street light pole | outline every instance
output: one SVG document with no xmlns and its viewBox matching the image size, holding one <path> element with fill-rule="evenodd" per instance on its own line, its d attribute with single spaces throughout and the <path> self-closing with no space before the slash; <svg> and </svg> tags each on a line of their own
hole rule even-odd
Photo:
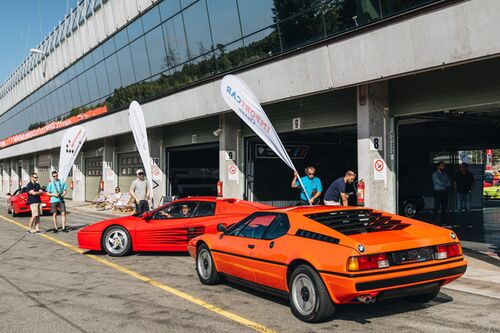
<svg viewBox="0 0 500 333">
<path fill-rule="evenodd" d="M 30 52 L 34 54 L 42 54 L 40 55 L 44 56 L 44 52 L 38 49 L 34 48 L 30 49 Z M 43 59 L 44 63 L 43 71 L 42 74 L 45 79 L 46 70 L 46 66 L 47 64 L 46 59 Z"/>
</svg>

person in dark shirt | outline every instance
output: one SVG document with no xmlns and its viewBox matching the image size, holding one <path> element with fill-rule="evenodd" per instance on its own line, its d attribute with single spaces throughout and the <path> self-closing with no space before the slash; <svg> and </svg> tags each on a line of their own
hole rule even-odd
<svg viewBox="0 0 500 333">
<path fill-rule="evenodd" d="M 352 171 L 347 171 L 344 177 L 340 177 L 331 184 L 327 190 L 324 197 L 324 201 L 325 205 L 332 205 L 336 206 L 340 205 L 344 206 L 348 206 L 348 196 L 346 193 L 346 184 L 353 184 L 356 174 Z"/>
<path fill-rule="evenodd" d="M 29 223 L 29 229 L 27 233 L 31 234 L 40 233 L 39 224 L 39 218 L 41 214 L 41 200 L 40 196 L 43 192 L 38 181 L 38 173 L 31 173 L 31 181 L 27 184 L 26 189 L 28 193 L 28 204 L 30 205 L 31 213 L 31 217 Z"/>
<path fill-rule="evenodd" d="M 462 213 L 464 211 L 469 213 L 470 205 L 470 194 L 474 188 L 474 177 L 471 172 L 468 171 L 468 167 L 467 163 L 462 163 L 459 167 L 459 172 L 457 172 L 454 178 L 454 187 L 456 191 L 459 204 L 459 209 Z"/>
</svg>

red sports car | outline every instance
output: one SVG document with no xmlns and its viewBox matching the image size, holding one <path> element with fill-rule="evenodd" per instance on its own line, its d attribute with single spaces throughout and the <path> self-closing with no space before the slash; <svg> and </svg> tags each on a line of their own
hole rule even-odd
<svg viewBox="0 0 500 333">
<path fill-rule="evenodd" d="M 13 194 L 7 193 L 8 198 L 7 199 L 7 205 L 8 213 L 13 215 L 14 217 L 24 213 L 31 213 L 30 206 L 27 201 L 28 199 L 28 195 L 27 191 L 25 187 L 16 190 Z M 42 208 L 42 212 L 50 212 L 50 198 L 45 192 L 40 196 L 42 202 L 41 204 Z"/>
<path fill-rule="evenodd" d="M 218 224 L 232 225 L 252 213 L 264 209 L 272 209 L 273 207 L 257 203 L 242 200 L 211 197 L 190 197 L 175 201 L 140 216 L 128 216 L 102 221 L 88 226 L 80 230 L 78 234 L 79 248 L 106 252 L 112 256 L 123 256 L 128 254 L 132 251 L 138 252 L 143 251 L 187 251 L 187 244 L 190 239 L 205 233 L 215 233 Z"/>
</svg>

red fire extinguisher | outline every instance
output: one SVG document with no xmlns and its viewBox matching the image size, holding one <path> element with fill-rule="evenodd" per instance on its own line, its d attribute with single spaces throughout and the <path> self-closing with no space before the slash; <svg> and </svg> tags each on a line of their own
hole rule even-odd
<svg viewBox="0 0 500 333">
<path fill-rule="evenodd" d="M 217 195 L 218 197 L 222 197 L 223 195 L 223 183 L 222 181 L 218 181 L 217 184 Z"/>
<path fill-rule="evenodd" d="M 363 206 L 365 205 L 364 198 L 365 184 L 363 180 L 360 180 L 357 185 L 357 205 L 359 206 Z"/>
<path fill-rule="evenodd" d="M 74 183 L 72 179 L 70 182 L 70 189 L 73 190 L 74 188 Z"/>
<path fill-rule="evenodd" d="M 100 186 L 99 186 L 101 191 L 105 190 L 104 189 L 104 180 L 101 180 L 100 182 Z"/>
</svg>

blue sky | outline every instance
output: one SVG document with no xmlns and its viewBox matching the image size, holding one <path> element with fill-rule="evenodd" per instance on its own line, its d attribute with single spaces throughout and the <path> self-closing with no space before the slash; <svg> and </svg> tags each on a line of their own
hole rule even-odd
<svg viewBox="0 0 500 333">
<path fill-rule="evenodd" d="M 7 1 L 1 1 L 0 18 L 0 85 L 4 83 L 7 78 L 21 63 L 28 54 L 30 48 L 36 47 L 43 37 L 47 36 L 65 15 L 68 6 L 71 8 L 76 6 L 77 0 L 9 0 Z"/>
</svg>

